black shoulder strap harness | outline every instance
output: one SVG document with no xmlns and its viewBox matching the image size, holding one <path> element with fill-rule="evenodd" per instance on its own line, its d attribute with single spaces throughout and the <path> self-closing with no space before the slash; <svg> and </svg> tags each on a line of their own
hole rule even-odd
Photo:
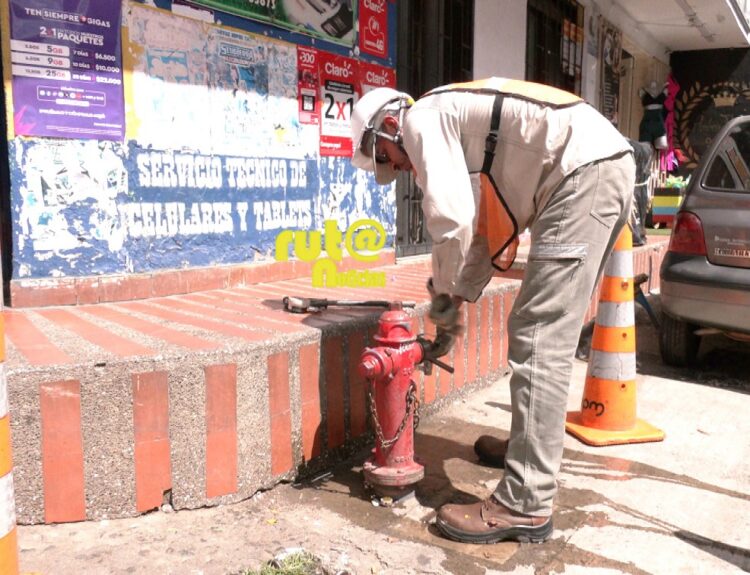
<svg viewBox="0 0 750 575">
<path fill-rule="evenodd" d="M 494 159 L 498 138 L 502 105 L 504 98 L 504 93 L 496 93 L 494 101 L 492 111 L 490 129 L 485 142 L 485 149 L 483 165 L 481 172 L 489 175 L 492 164 Z"/>
</svg>

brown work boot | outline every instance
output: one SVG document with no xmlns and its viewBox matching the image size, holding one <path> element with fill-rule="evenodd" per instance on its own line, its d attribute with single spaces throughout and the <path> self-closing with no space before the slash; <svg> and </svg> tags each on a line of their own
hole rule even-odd
<svg viewBox="0 0 750 575">
<path fill-rule="evenodd" d="M 486 500 L 471 504 L 446 504 L 439 509 L 436 524 L 439 530 L 448 538 L 460 542 L 486 544 L 508 541 L 542 543 L 552 535 L 553 526 L 551 517 L 537 517 L 524 515 L 510 510 L 492 496 Z"/>
<path fill-rule="evenodd" d="M 487 435 L 482 435 L 476 441 L 474 445 L 474 450 L 479 459 L 483 464 L 494 467 L 500 468 L 504 467 L 505 458 L 508 448 L 508 439 L 502 440 L 493 436 Z"/>
</svg>

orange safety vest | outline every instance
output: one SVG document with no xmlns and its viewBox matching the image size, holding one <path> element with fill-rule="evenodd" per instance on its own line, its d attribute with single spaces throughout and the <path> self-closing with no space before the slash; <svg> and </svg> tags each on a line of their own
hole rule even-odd
<svg viewBox="0 0 750 575">
<path fill-rule="evenodd" d="M 486 139 L 483 165 L 480 171 L 480 206 L 477 233 L 487 238 L 492 266 L 501 271 L 507 271 L 515 260 L 518 244 L 518 225 L 495 181 L 490 172 L 494 159 L 498 136 L 502 104 L 504 96 L 511 96 L 558 109 L 583 103 L 580 97 L 556 88 L 536 83 L 508 79 L 493 78 L 489 79 L 453 84 L 430 91 L 427 96 L 447 92 L 464 92 L 495 95 L 495 99 L 493 105 L 490 130 Z"/>
</svg>

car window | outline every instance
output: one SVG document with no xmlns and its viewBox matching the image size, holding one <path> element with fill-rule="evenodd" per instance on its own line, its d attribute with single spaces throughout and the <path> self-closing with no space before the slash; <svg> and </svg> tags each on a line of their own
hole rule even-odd
<svg viewBox="0 0 750 575">
<path fill-rule="evenodd" d="M 705 187 L 736 192 L 750 192 L 750 124 L 745 123 L 738 126 L 728 133 L 721 142 L 715 155 L 712 159 L 705 176 L 704 183 Z"/>
<path fill-rule="evenodd" d="M 705 180 L 705 186 L 709 188 L 724 189 L 735 189 L 736 185 L 730 173 L 729 168 L 723 157 L 720 154 L 714 157 L 708 170 Z"/>
</svg>

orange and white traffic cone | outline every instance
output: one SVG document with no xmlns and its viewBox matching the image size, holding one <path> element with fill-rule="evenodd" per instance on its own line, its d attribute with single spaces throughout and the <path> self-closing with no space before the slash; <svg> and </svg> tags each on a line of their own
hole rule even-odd
<svg viewBox="0 0 750 575">
<path fill-rule="evenodd" d="M 595 322 L 586 379 L 580 411 L 568 412 L 566 430 L 586 444 L 598 446 L 629 443 L 660 441 L 664 439 L 663 431 L 636 417 L 636 353 L 632 237 L 630 229 L 625 226 L 607 263 L 601 285 L 598 309 Z"/>
<path fill-rule="evenodd" d="M 0 573 L 10 575 L 17 575 L 19 571 L 19 565 L 13 478 L 13 466 L 11 448 L 10 425 L 8 408 L 7 382 L 5 377 L 4 358 L 4 327 L 2 315 L 0 317 Z M 0 314 L 3 306 L 0 302 Z"/>
</svg>

